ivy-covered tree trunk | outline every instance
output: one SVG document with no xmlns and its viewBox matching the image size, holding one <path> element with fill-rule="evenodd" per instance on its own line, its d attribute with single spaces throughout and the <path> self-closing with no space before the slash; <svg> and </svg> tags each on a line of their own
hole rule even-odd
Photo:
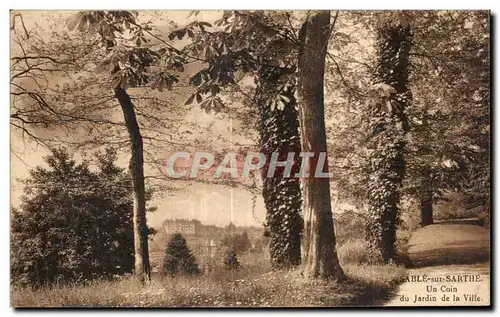
<svg viewBox="0 0 500 317">
<path fill-rule="evenodd" d="M 378 29 L 378 40 L 379 58 L 376 70 L 376 88 L 373 93 L 376 100 L 371 108 L 370 128 L 373 135 L 369 143 L 372 153 L 369 162 L 369 168 L 370 176 L 368 184 L 369 217 L 367 223 L 367 237 L 370 251 L 373 260 L 387 263 L 396 259 L 396 232 L 399 219 L 399 205 L 401 197 L 402 182 L 405 172 L 404 150 L 405 146 L 405 135 L 408 129 L 408 121 L 405 111 L 411 100 L 411 92 L 408 87 L 409 67 L 409 53 L 411 45 L 411 34 L 409 26 L 386 24 Z"/>
<path fill-rule="evenodd" d="M 146 218 L 146 197 L 144 175 L 143 142 L 132 101 L 126 91 L 119 87 L 114 88 L 115 95 L 121 106 L 131 143 L 131 157 L 129 167 L 132 175 L 133 191 L 133 217 L 135 261 L 135 275 L 142 283 L 151 279 L 148 245 L 148 230 Z"/>
<path fill-rule="evenodd" d="M 271 105 L 269 91 L 272 91 L 283 72 L 289 72 L 290 70 L 277 67 L 263 67 L 260 73 L 257 91 L 257 101 L 259 108 L 260 151 L 266 158 L 266 163 L 262 170 L 263 186 L 263 196 L 266 209 L 266 229 L 270 239 L 270 256 L 272 266 L 278 268 L 288 268 L 299 265 L 301 260 L 301 235 L 303 227 L 303 220 L 301 214 L 301 196 L 299 179 L 295 177 L 284 177 L 284 167 L 277 167 L 272 177 L 268 177 L 267 173 L 273 152 L 278 154 L 278 162 L 285 162 L 289 153 L 294 153 L 294 164 L 291 170 L 291 176 L 300 171 L 300 141 L 298 128 L 299 124 L 296 100 L 294 96 L 295 87 L 288 87 L 281 95 L 285 97 L 282 106 Z"/>
<path fill-rule="evenodd" d="M 339 281 L 345 279 L 344 273 L 339 263 L 335 245 L 336 243 L 332 213 L 329 178 L 319 178 L 315 176 L 320 153 L 327 153 L 326 134 L 324 112 L 324 82 L 325 60 L 330 27 L 330 11 L 316 11 L 308 14 L 307 18 L 303 25 L 301 33 L 303 42 L 299 54 L 298 87 L 297 86 L 301 134 L 302 152 L 312 152 L 314 156 L 310 158 L 308 176 L 303 177 L 303 190 L 305 230 L 305 252 L 304 256 L 306 268 L 306 274 L 312 277 L 321 277 Z M 323 172 L 328 173 L 328 163 L 326 158 L 323 166 L 319 167 Z"/>
</svg>

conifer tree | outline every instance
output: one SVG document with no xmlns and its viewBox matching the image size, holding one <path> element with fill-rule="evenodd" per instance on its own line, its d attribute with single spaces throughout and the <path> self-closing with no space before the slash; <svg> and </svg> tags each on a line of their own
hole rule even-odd
<svg viewBox="0 0 500 317">
<path fill-rule="evenodd" d="M 175 233 L 170 240 L 166 248 L 163 268 L 163 272 L 168 275 L 173 276 L 180 274 L 189 276 L 194 275 L 200 274 L 200 269 L 195 257 L 190 250 L 184 237 L 179 233 Z"/>
<path fill-rule="evenodd" d="M 69 282 L 81 279 L 106 278 L 114 275 L 133 272 L 134 264 L 132 202 L 130 195 L 131 180 L 125 171 L 116 165 L 116 152 L 110 149 L 97 153 L 97 171 L 93 172 L 89 168 L 89 162 L 77 163 L 66 149 L 53 149 L 50 156 L 45 157 L 45 166 L 38 166 L 30 171 L 30 177 L 22 181 L 26 185 L 20 208 L 12 210 L 11 225 L 11 276 L 14 283 L 40 286 L 58 281 Z"/>
<path fill-rule="evenodd" d="M 225 261 L 224 259 L 224 264 L 226 269 L 232 271 L 239 270 L 240 266 L 240 264 L 237 258 L 236 252 L 233 250 L 232 250 L 228 252 Z"/>
</svg>

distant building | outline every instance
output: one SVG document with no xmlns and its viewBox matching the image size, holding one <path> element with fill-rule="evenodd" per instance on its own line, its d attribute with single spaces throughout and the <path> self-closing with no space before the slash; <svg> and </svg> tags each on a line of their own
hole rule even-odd
<svg viewBox="0 0 500 317">
<path fill-rule="evenodd" d="M 197 233 L 197 235 L 208 238 L 222 238 L 224 232 L 223 228 L 218 227 L 214 225 L 202 225 Z"/>
<path fill-rule="evenodd" d="M 167 235 L 170 236 L 175 233 L 181 233 L 187 240 L 191 247 L 196 248 L 206 249 L 208 246 L 213 247 L 218 244 L 225 236 L 239 234 L 240 236 L 243 232 L 247 232 L 251 242 L 260 239 L 263 235 L 263 227 L 237 227 L 232 223 L 223 228 L 212 225 L 203 225 L 200 221 L 195 219 L 191 220 L 181 219 L 166 219 L 163 223 L 163 229 Z"/>
<path fill-rule="evenodd" d="M 217 248 L 217 244 L 214 241 L 213 239 L 207 240 L 209 239 L 205 239 L 202 245 L 203 247 L 204 254 L 209 255 L 210 258 L 212 258 L 216 255 L 215 254 Z"/>
<path fill-rule="evenodd" d="M 183 235 L 198 235 L 202 226 L 201 222 L 197 220 L 190 220 L 180 219 L 170 220 L 168 219 L 164 221 L 163 226 L 167 234 L 181 233 Z"/>
</svg>

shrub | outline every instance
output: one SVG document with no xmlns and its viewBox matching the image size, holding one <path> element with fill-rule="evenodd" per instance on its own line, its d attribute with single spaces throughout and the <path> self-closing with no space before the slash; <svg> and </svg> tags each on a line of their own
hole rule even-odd
<svg viewBox="0 0 500 317">
<path fill-rule="evenodd" d="M 11 215 L 11 279 L 13 284 L 26 284 L 32 286 L 40 286 L 57 282 L 66 282 L 99 278 L 108 278 L 114 275 L 132 272 L 134 263 L 132 208 L 133 203 L 130 197 L 130 178 L 125 170 L 115 165 L 117 153 L 109 149 L 102 153 L 97 154 L 97 171 L 92 171 L 89 167 L 89 162 L 77 163 L 65 149 L 51 151 L 51 155 L 45 157 L 46 166 L 38 166 L 30 171 L 30 176 L 24 180 L 25 190 L 19 210 L 13 209 Z"/>
<path fill-rule="evenodd" d="M 164 261 L 163 272 L 168 275 L 173 276 L 177 275 L 179 273 L 183 275 L 188 275 L 188 276 L 200 274 L 200 270 L 195 257 L 190 250 L 184 237 L 179 233 L 175 233 L 169 242 L 165 251 L 165 257 Z"/>
<path fill-rule="evenodd" d="M 365 264 L 369 262 L 368 244 L 366 240 L 362 239 L 350 239 L 343 244 L 339 247 L 337 249 L 339 260 L 342 265 L 349 264 Z"/>
<path fill-rule="evenodd" d="M 225 260 L 224 259 L 224 264 L 226 269 L 232 271 L 239 270 L 240 266 L 240 264 L 237 258 L 236 252 L 233 250 L 229 252 L 228 253 Z"/>
<path fill-rule="evenodd" d="M 342 245 L 349 240 L 356 237 L 365 237 L 366 219 L 363 213 L 348 210 L 342 213 L 337 213 L 334 215 L 335 219 L 335 231 L 336 241 L 338 245 Z"/>
<path fill-rule="evenodd" d="M 244 231 L 241 235 L 232 233 L 227 235 L 223 238 L 221 242 L 221 246 L 226 247 L 232 250 L 239 251 L 237 252 L 243 253 L 249 250 L 252 246 L 251 242 L 246 231 Z"/>
</svg>

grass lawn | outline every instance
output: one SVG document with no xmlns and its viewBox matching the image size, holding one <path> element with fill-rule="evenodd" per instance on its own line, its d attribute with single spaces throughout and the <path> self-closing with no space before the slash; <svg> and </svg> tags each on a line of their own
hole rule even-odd
<svg viewBox="0 0 500 317">
<path fill-rule="evenodd" d="M 229 272 L 221 269 L 198 277 L 180 277 L 172 278 L 156 275 L 148 285 L 144 286 L 127 276 L 113 281 L 95 281 L 85 285 L 56 285 L 35 290 L 25 288 L 11 287 L 11 305 L 18 308 L 25 307 L 335 307 L 376 305 L 388 298 L 391 292 L 407 275 L 403 267 L 396 266 L 344 264 L 344 269 L 349 278 L 347 282 L 339 283 L 327 282 L 322 280 L 306 279 L 302 277 L 299 270 L 274 272 L 264 265 L 247 267 L 237 272 Z"/>
</svg>

